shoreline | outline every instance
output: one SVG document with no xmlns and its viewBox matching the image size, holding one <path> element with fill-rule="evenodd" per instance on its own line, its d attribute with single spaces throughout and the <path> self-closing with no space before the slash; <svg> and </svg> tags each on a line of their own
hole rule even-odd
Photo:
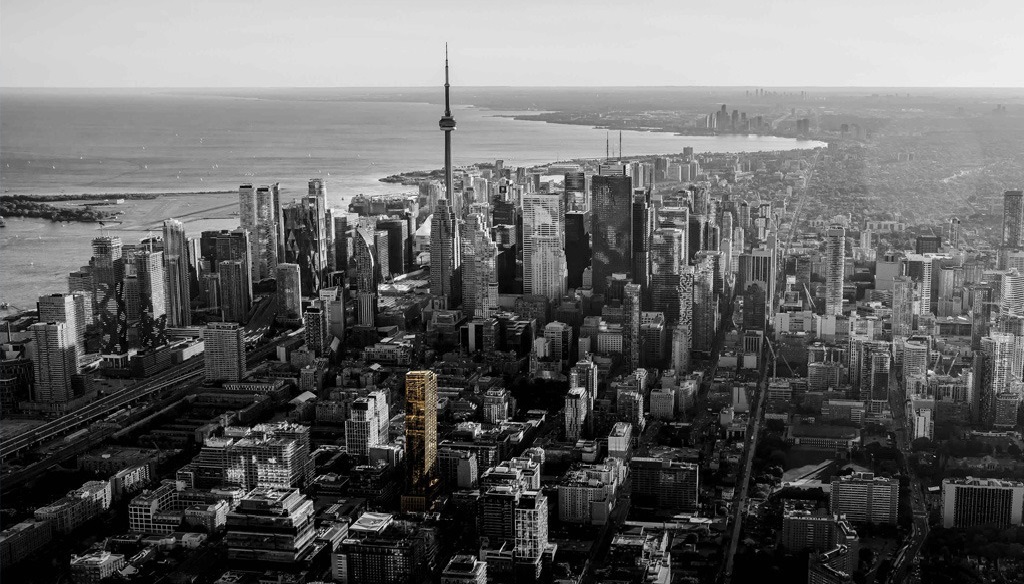
<svg viewBox="0 0 1024 584">
<path fill-rule="evenodd" d="M 237 191 L 227 190 L 197 191 L 190 190 L 188 191 L 166 191 L 146 193 L 137 192 L 68 194 L 68 193 L 37 192 L 3 193 L 0 197 L 0 201 L 8 200 L 12 201 L 23 200 L 30 200 L 34 202 L 60 202 L 83 201 L 101 201 L 113 198 L 122 198 L 128 200 L 149 200 L 169 195 L 179 196 L 221 195 L 234 193 Z"/>
</svg>

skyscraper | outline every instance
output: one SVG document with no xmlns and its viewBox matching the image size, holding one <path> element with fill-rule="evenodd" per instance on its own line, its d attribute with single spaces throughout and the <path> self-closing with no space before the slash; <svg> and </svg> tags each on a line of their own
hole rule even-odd
<svg viewBox="0 0 1024 584">
<path fill-rule="evenodd" d="M 78 372 L 73 330 L 66 322 L 41 322 L 31 325 L 29 330 L 36 347 L 36 355 L 33 361 L 35 383 L 33 391 L 33 401 L 47 403 L 53 412 L 62 413 L 73 396 L 71 376 Z"/>
<path fill-rule="evenodd" d="M 239 186 L 239 211 L 241 228 L 249 232 L 251 249 L 251 269 L 253 282 L 271 277 L 278 261 L 277 220 L 275 198 L 276 187 L 273 191 L 269 185 L 263 185 L 254 189 L 252 184 L 244 184 Z"/>
<path fill-rule="evenodd" d="M 243 261 L 221 261 L 218 266 L 218 274 L 220 281 L 220 307 L 225 321 L 243 323 L 247 320 L 247 316 L 251 306 L 252 298 L 251 294 L 250 275 Z"/>
<path fill-rule="evenodd" d="M 309 179 L 309 194 L 300 201 L 294 201 L 283 209 L 285 262 L 299 264 L 301 271 L 302 296 L 314 296 L 323 285 L 327 269 L 327 242 L 325 190 L 322 179 Z"/>
<path fill-rule="evenodd" d="M 77 359 L 85 352 L 84 337 L 84 331 L 80 324 L 80 320 L 74 294 L 60 294 L 56 293 L 39 297 L 37 304 L 38 316 L 38 321 L 42 323 L 64 323 L 67 329 L 67 333 L 72 340 L 76 359 L 75 373 L 77 370 Z"/>
<path fill-rule="evenodd" d="M 454 308 L 461 304 L 462 283 L 462 248 L 457 220 L 448 199 L 443 198 L 438 200 L 431 221 L 430 274 L 430 293 L 441 301 L 444 306 Z M 446 146 L 451 144 L 446 132 Z"/>
<path fill-rule="evenodd" d="M 629 283 L 624 286 L 623 309 L 623 355 L 630 370 L 636 370 L 640 365 L 640 334 L 641 298 L 642 290 L 639 284 Z"/>
<path fill-rule="evenodd" d="M 1004 192 L 1004 210 L 1002 243 L 1004 247 L 1017 249 L 1024 246 L 1024 191 L 1016 190 Z"/>
<path fill-rule="evenodd" d="M 379 251 L 372 227 L 365 224 L 361 224 L 356 228 L 353 240 L 353 260 L 356 266 L 356 285 L 359 308 L 357 312 L 357 323 L 361 326 L 373 326 L 378 307 L 377 300 L 377 290 L 381 275 L 379 264 Z"/>
<path fill-rule="evenodd" d="M 565 252 L 567 271 L 567 287 L 573 289 L 582 287 L 583 281 L 583 272 L 591 263 L 591 246 L 590 242 L 591 214 L 589 210 L 583 211 L 576 210 L 565 212 Z"/>
<path fill-rule="evenodd" d="M 166 310 L 166 282 L 164 270 L 163 252 L 152 252 L 148 250 L 137 251 L 134 258 L 135 272 L 138 283 L 138 306 L 140 319 L 139 330 L 139 340 L 142 347 L 152 348 L 166 343 L 166 337 L 165 330 L 167 325 Z"/>
<path fill-rule="evenodd" d="M 102 331 L 101 350 L 108 354 L 118 354 L 127 350 L 127 313 L 124 300 L 123 285 L 125 274 L 125 261 L 122 254 L 122 243 L 119 237 L 100 236 L 92 240 L 93 255 L 93 280 L 95 288 L 94 295 L 95 301 L 94 310 Z"/>
<path fill-rule="evenodd" d="M 466 229 L 466 238 L 463 242 L 463 309 L 466 314 L 488 318 L 498 309 L 498 280 L 496 267 L 497 247 L 486 228 L 483 218 L 476 212 L 467 216 Z"/>
<path fill-rule="evenodd" d="M 684 232 L 678 228 L 663 227 L 653 230 L 650 247 L 650 287 L 651 309 L 664 313 L 667 323 L 674 324 L 679 320 L 679 301 L 678 290 L 681 267 L 685 265 L 684 252 Z"/>
<path fill-rule="evenodd" d="M 524 293 L 544 296 L 551 300 L 559 299 L 566 291 L 567 279 L 567 271 L 564 247 L 565 235 L 565 221 L 564 200 L 560 195 L 553 193 L 536 193 L 522 195 L 523 229 L 523 267 Z"/>
<path fill-rule="evenodd" d="M 645 189 L 639 192 L 634 192 L 632 206 L 632 238 L 631 242 L 632 260 L 632 280 L 641 287 L 645 307 L 649 306 L 650 282 L 650 249 L 652 232 L 655 226 L 655 211 L 651 204 L 650 189 Z"/>
<path fill-rule="evenodd" d="M 163 229 L 163 236 L 164 248 L 163 252 L 164 270 L 167 284 L 166 297 L 166 307 L 168 326 L 174 327 L 189 326 L 191 322 L 191 302 L 192 292 L 191 287 L 192 277 L 190 268 L 192 261 L 189 252 L 189 244 L 183 223 L 174 219 L 164 220 Z"/>
<path fill-rule="evenodd" d="M 826 232 L 826 249 L 824 258 L 824 266 L 826 285 L 825 316 L 842 315 L 843 305 L 843 289 L 845 253 L 845 229 L 838 225 L 833 225 Z"/>
<path fill-rule="evenodd" d="M 914 314 L 913 303 L 915 284 L 909 277 L 899 276 L 893 279 L 892 306 L 892 337 L 909 336 L 913 328 L 913 318 Z"/>
<path fill-rule="evenodd" d="M 205 377 L 207 381 L 221 381 L 236 382 L 241 380 L 246 374 L 246 355 L 244 337 L 244 329 L 236 322 L 222 322 L 220 323 L 210 323 L 203 331 L 203 336 L 205 347 Z"/>
<path fill-rule="evenodd" d="M 315 300 L 311 306 L 307 308 L 303 315 L 303 318 L 306 347 L 313 352 L 316 357 L 325 357 L 329 349 L 330 335 L 328 323 L 328 315 L 326 310 L 322 308 L 320 300 Z"/>
<path fill-rule="evenodd" d="M 607 280 L 613 273 L 628 273 L 632 267 L 631 244 L 631 234 L 632 182 L 630 176 L 601 174 L 592 177 L 592 220 L 591 235 L 593 255 L 592 259 L 593 285 L 595 293 L 604 293 L 607 288 Z"/>
<path fill-rule="evenodd" d="M 406 511 L 425 511 L 429 509 L 437 475 L 437 374 L 432 371 L 411 371 L 406 374 L 405 434 L 406 432 L 405 453 L 407 473 L 406 493 L 402 498 L 402 508 Z"/>
<path fill-rule="evenodd" d="M 276 266 L 276 293 L 278 305 L 278 314 L 285 318 L 298 318 L 301 312 L 301 289 L 300 268 L 297 264 L 281 263 Z"/>
</svg>

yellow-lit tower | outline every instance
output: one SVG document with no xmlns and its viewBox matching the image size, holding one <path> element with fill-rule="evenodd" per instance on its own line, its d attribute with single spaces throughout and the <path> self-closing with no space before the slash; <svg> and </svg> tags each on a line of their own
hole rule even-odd
<svg viewBox="0 0 1024 584">
<path fill-rule="evenodd" d="M 405 455 L 407 478 L 406 492 L 401 501 L 402 510 L 408 512 L 423 512 L 429 509 L 437 480 L 437 402 L 438 398 L 437 373 L 427 370 L 407 372 L 406 377 L 405 434 Z"/>
</svg>

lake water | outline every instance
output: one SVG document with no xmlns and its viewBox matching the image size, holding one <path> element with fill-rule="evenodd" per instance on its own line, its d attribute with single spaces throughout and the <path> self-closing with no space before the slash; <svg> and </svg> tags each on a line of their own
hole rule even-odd
<svg viewBox="0 0 1024 584">
<path fill-rule="evenodd" d="M 8 194 L 93 193 L 230 191 L 243 182 L 282 184 L 284 201 L 304 194 L 309 177 L 325 178 L 330 206 L 345 207 L 351 195 L 411 191 L 410 187 L 381 183 L 378 178 L 405 171 L 437 169 L 443 165 L 443 138 L 436 125 L 442 111 L 437 105 L 391 101 L 311 100 L 300 90 L 275 93 L 273 98 L 234 97 L 165 91 L 107 91 L 93 92 L 0 90 L 0 187 Z M 459 124 L 452 141 L 455 166 L 504 159 L 506 166 L 522 166 L 576 158 L 603 157 L 607 132 L 589 127 L 514 120 L 513 113 L 458 106 L 453 112 Z M 6 228 L 0 229 L 0 300 L 21 308 L 31 307 L 40 294 L 64 290 L 66 274 L 89 261 L 91 238 L 98 233 L 96 225 L 8 219 Z M 230 228 L 238 223 L 228 210 L 237 199 L 232 195 L 179 195 L 156 202 L 131 202 L 124 208 L 126 223 L 111 232 L 134 244 L 150 230 L 157 232 L 163 219 L 173 216 L 184 219 L 192 236 L 203 229 Z M 755 136 L 686 137 L 663 133 L 627 131 L 622 133 L 624 155 L 679 153 L 688 145 L 698 152 L 772 151 L 825 146 L 819 142 Z"/>
</svg>

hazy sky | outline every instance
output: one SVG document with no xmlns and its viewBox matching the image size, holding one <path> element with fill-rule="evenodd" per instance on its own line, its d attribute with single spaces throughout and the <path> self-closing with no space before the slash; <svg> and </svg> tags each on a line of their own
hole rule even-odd
<svg viewBox="0 0 1024 584">
<path fill-rule="evenodd" d="M 418 86 L 439 84 L 445 40 L 450 43 L 454 82 L 465 86 L 510 85 L 1000 86 L 1024 87 L 1024 0 L 748 0 L 744 1 L 680 0 L 646 2 L 551 0 L 488 1 L 422 0 L 288 0 L 1 0 L 0 5 L 0 85 L 9 86 L 106 87 L 329 86 Z"/>
</svg>

